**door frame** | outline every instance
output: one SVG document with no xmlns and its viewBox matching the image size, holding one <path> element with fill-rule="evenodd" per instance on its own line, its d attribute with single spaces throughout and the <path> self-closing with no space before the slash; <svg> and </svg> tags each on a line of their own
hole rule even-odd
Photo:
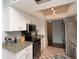
<svg viewBox="0 0 79 59">
<path fill-rule="evenodd" d="M 61 48 L 65 48 L 66 42 L 64 46 L 61 44 L 54 44 L 53 42 L 53 38 L 52 39 L 52 47 L 54 45 L 55 46 L 59 46 Z M 65 21 L 64 23 L 64 42 L 65 40 Z M 48 28 L 47 30 L 47 41 L 48 39 Z M 46 22 L 47 24 L 47 29 L 48 27 L 48 21 Z M 53 29 L 53 23 L 52 25 L 52 31 Z M 64 19 L 62 19 L 60 20 L 64 21 Z M 51 20 L 52 22 L 54 21 L 52 20 Z M 53 33 L 53 31 L 51 32 Z M 53 36 L 53 34 L 51 35 Z M 63 23 L 63 22 L 62 21 L 62 23 Z M 48 41 L 48 43 L 49 43 L 49 42 Z M 48 44 L 47 43 L 47 45 L 48 45 Z"/>
<path fill-rule="evenodd" d="M 53 36 L 52 38 L 53 34 L 52 33 L 53 31 L 50 32 L 49 30 L 52 30 L 51 26 L 52 27 L 53 27 L 52 22 L 51 20 L 50 24 L 47 20 L 46 24 L 47 23 L 47 38 L 48 44 L 46 45 L 51 46 L 53 45 Z M 48 32 L 49 31 L 49 34 Z M 51 35 L 52 36 L 50 36 L 50 35 Z"/>
</svg>

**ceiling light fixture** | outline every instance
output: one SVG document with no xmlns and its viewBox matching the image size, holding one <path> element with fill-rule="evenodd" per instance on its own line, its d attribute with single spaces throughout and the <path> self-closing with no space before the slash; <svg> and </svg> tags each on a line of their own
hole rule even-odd
<svg viewBox="0 0 79 59">
<path fill-rule="evenodd" d="M 54 10 L 54 8 L 51 8 L 51 10 Z"/>
<path fill-rule="evenodd" d="M 55 10 L 52 11 L 55 12 Z"/>
<path fill-rule="evenodd" d="M 51 8 L 51 10 L 54 16 L 56 14 L 55 11 L 56 11 L 55 8 Z"/>
<path fill-rule="evenodd" d="M 52 23 L 52 21 L 50 20 L 47 22 Z"/>
<path fill-rule="evenodd" d="M 53 15 L 56 15 L 56 13 L 53 13 Z"/>
</svg>

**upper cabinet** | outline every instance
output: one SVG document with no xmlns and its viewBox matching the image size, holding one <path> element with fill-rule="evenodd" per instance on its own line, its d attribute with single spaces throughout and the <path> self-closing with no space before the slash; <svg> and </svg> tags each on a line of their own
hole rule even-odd
<svg viewBox="0 0 79 59">
<path fill-rule="evenodd" d="M 26 24 L 31 22 L 30 21 L 28 18 L 27 19 L 24 13 L 13 7 L 8 7 L 7 13 L 6 16 L 7 17 L 9 18 L 5 19 L 5 31 L 19 31 L 26 30 Z"/>
<path fill-rule="evenodd" d="M 14 7 L 8 4 L 8 2 L 4 1 L 3 2 L 3 30 L 6 31 L 19 31 L 26 30 L 26 25 L 27 23 L 31 23 L 30 19 L 28 18 L 27 14 L 22 11 L 21 11 Z"/>
</svg>

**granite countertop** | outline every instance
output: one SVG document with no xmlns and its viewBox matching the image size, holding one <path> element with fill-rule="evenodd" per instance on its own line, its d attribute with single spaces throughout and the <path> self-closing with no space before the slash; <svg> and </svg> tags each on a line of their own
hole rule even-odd
<svg viewBox="0 0 79 59">
<path fill-rule="evenodd" d="M 32 35 L 33 38 L 43 38 L 45 36 L 43 35 Z"/>
<path fill-rule="evenodd" d="M 19 52 L 23 49 L 27 47 L 33 43 L 31 42 L 27 41 L 23 43 L 17 42 L 18 43 L 14 43 L 11 45 L 6 45 L 6 43 L 4 43 L 3 42 L 2 47 L 10 51 L 15 53 Z"/>
</svg>

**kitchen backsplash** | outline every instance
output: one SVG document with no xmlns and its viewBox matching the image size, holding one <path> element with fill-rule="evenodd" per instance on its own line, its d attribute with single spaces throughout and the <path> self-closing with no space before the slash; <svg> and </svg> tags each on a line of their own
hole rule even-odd
<svg viewBox="0 0 79 59">
<path fill-rule="evenodd" d="M 16 35 L 17 39 L 21 36 L 21 32 L 19 31 L 14 31 L 12 32 L 6 32 L 2 33 L 5 35 L 2 35 L 2 39 L 4 40 L 1 41 L 5 42 L 5 39 L 3 39 L 7 36 L 11 37 L 15 37 Z"/>
</svg>

